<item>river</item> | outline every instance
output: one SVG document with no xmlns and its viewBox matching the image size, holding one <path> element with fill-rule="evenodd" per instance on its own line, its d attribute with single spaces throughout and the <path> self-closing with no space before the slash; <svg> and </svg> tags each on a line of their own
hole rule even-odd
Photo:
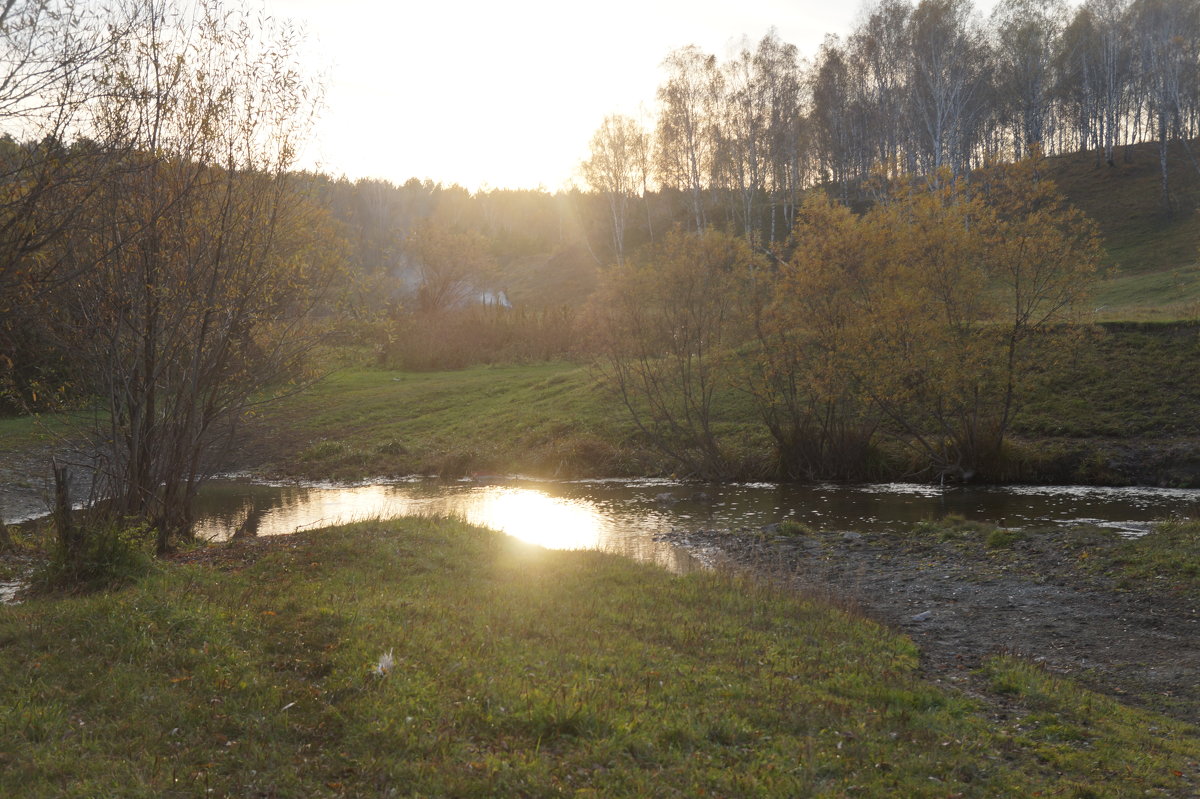
<svg viewBox="0 0 1200 799">
<path fill-rule="evenodd" d="M 722 529 L 755 530 L 790 518 L 820 529 L 880 532 L 894 525 L 939 518 L 951 513 L 1012 528 L 1049 524 L 1099 524 L 1132 536 L 1144 533 L 1153 521 L 1200 507 L 1200 490 L 1186 489 L 1049 486 L 959 487 L 944 489 L 917 483 L 800 486 L 768 483 L 704 485 L 652 479 L 628 480 L 544 481 L 516 478 L 447 482 L 419 478 L 348 485 L 319 483 L 265 483 L 229 478 L 210 481 L 203 490 L 197 506 L 198 535 L 209 540 L 225 540 L 240 528 L 258 535 L 278 535 L 340 523 L 417 514 L 457 516 L 541 546 L 563 549 L 596 548 L 659 564 L 674 571 L 686 571 L 694 565 L 689 555 L 656 539 L 670 530 Z"/>
</svg>

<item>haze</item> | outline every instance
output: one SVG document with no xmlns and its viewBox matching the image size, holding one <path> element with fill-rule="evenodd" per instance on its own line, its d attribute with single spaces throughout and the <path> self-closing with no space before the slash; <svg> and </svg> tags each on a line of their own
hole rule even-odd
<svg viewBox="0 0 1200 799">
<path fill-rule="evenodd" d="M 412 177 L 469 188 L 543 188 L 554 191 L 572 182 L 592 134 L 607 114 L 650 115 L 663 59 L 672 49 L 692 43 L 723 57 L 746 35 L 753 43 L 774 26 L 783 40 L 796 45 L 804 56 L 813 56 L 827 33 L 845 34 L 863 9 L 858 3 L 761 0 L 740 3 L 618 0 L 599 6 L 535 0 L 425 4 L 348 0 L 334 5 L 322 0 L 265 0 L 268 13 L 294 20 L 306 29 L 312 66 L 326 75 L 326 105 L 302 165 L 350 178 L 377 177 L 401 183 Z M 989 12 L 995 0 L 976 3 L 981 14 Z"/>
</svg>

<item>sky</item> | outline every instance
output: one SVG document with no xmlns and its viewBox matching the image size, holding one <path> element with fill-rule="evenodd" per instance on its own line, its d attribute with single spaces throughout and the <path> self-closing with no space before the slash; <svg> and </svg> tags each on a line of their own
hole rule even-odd
<svg viewBox="0 0 1200 799">
<path fill-rule="evenodd" d="M 612 0 L 582 4 L 568 0 L 338 0 L 261 0 L 268 14 L 293 20 L 306 31 L 305 65 L 323 77 L 325 104 L 299 166 L 350 178 L 373 177 L 402 183 L 411 178 L 463 186 L 472 191 L 490 188 L 542 188 L 551 192 L 578 183 L 578 163 L 587 157 L 589 141 L 607 114 L 620 113 L 650 120 L 663 60 L 672 49 L 692 44 L 723 59 L 733 52 L 744 35 L 753 44 L 774 27 L 783 41 L 796 45 L 802 56 L 814 56 L 827 33 L 847 34 L 863 10 L 857 0 Z M 988 9 L 994 0 L 976 4 Z"/>
</svg>

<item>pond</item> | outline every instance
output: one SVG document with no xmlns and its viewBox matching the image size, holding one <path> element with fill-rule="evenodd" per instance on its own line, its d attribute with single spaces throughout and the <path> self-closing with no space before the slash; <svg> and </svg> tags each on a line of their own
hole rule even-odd
<svg viewBox="0 0 1200 799">
<path fill-rule="evenodd" d="M 544 481 L 516 478 L 449 482 L 415 478 L 353 485 L 260 483 L 239 479 L 218 479 L 206 484 L 197 507 L 198 535 L 211 540 L 225 540 L 239 530 L 260 535 L 278 535 L 347 522 L 419 514 L 457 516 L 541 546 L 563 549 L 601 549 L 656 563 L 674 571 L 685 571 L 695 565 L 688 554 L 656 538 L 673 529 L 756 529 L 791 518 L 819 529 L 879 532 L 895 525 L 940 518 L 949 513 L 1013 528 L 1046 524 L 1099 524 L 1132 536 L 1144 533 L 1154 520 L 1190 511 L 1200 505 L 1200 490 L 1184 489 L 1054 486 L 960 487 L 945 489 L 916 483 L 800 486 L 767 483 L 704 485 L 663 480 Z"/>
</svg>

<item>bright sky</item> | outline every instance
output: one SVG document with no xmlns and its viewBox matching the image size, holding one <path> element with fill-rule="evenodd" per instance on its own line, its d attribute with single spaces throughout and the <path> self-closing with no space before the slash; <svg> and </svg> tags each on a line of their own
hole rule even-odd
<svg viewBox="0 0 1200 799">
<path fill-rule="evenodd" d="M 804 57 L 814 55 L 826 33 L 846 34 L 862 10 L 857 0 L 634 0 L 578 3 L 567 0 L 337 0 L 262 0 L 269 14 L 294 20 L 307 29 L 311 63 L 325 75 L 326 107 L 302 165 L 349 178 L 378 177 L 401 183 L 412 177 L 468 187 L 561 189 L 576 176 L 591 137 L 607 114 L 650 115 L 661 74 L 660 64 L 670 50 L 692 43 L 724 59 L 744 34 L 754 43 L 774 25 L 781 39 L 797 46 Z M 977 6 L 989 8 L 995 0 L 977 0 Z"/>
</svg>

